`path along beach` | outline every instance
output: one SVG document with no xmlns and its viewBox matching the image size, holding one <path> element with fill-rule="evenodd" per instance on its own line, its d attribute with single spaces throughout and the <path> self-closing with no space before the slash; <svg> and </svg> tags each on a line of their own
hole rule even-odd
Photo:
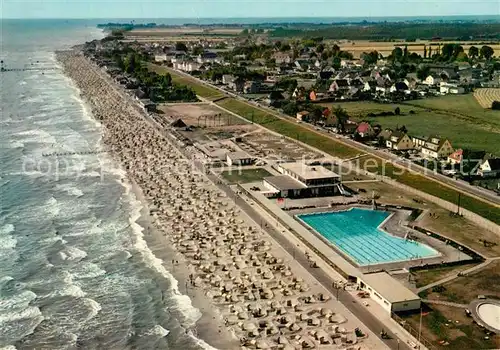
<svg viewBox="0 0 500 350">
<path fill-rule="evenodd" d="M 178 289 L 189 296 L 194 304 L 202 313 L 195 325 L 185 324 L 186 333 L 192 333 L 209 344 L 220 349 L 253 348 L 271 348 L 296 349 L 307 348 L 342 349 L 380 349 L 386 347 L 323 288 L 235 205 L 230 199 L 193 166 L 193 160 L 186 157 L 154 124 L 133 100 L 117 87 L 104 72 L 77 51 L 57 52 L 57 57 L 63 66 L 66 74 L 75 82 L 92 111 L 93 117 L 103 124 L 103 142 L 126 171 L 137 198 L 145 205 L 139 223 L 145 228 L 144 237 L 155 256 L 157 268 L 170 271 L 179 281 Z M 365 335 L 357 337 L 354 330 L 359 326 Z M 194 156 L 198 152 L 193 148 L 183 150 Z"/>
</svg>

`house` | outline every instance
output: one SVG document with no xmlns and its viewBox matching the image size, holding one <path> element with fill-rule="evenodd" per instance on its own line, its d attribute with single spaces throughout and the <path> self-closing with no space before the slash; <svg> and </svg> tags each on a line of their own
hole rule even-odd
<svg viewBox="0 0 500 350">
<path fill-rule="evenodd" d="M 478 174 L 483 177 L 495 177 L 500 175 L 500 158 L 490 158 L 481 163 L 479 167 Z"/>
<path fill-rule="evenodd" d="M 341 184 L 339 175 L 322 166 L 312 166 L 299 162 L 293 162 L 291 163 L 282 163 L 277 166 L 277 171 L 282 175 L 268 177 L 264 178 L 263 183 L 264 187 L 275 196 L 282 198 L 301 198 L 334 195 L 344 192 Z"/>
<path fill-rule="evenodd" d="M 448 156 L 447 160 L 451 165 L 473 162 L 483 161 L 484 157 L 486 156 L 486 152 L 484 151 L 474 151 L 466 149 L 465 150 L 461 149 L 457 149 L 457 150 Z"/>
<path fill-rule="evenodd" d="M 309 68 L 309 61 L 307 60 L 301 59 L 297 59 L 299 60 L 295 60 L 294 64 L 296 69 L 303 71 L 307 71 Z"/>
<path fill-rule="evenodd" d="M 439 85 L 442 80 L 440 76 L 436 74 L 431 74 L 427 76 L 422 82 L 424 84 L 431 86 Z"/>
<path fill-rule="evenodd" d="M 376 90 L 377 84 L 376 80 L 369 80 L 365 82 L 364 85 L 363 91 L 371 92 L 375 92 Z"/>
<path fill-rule="evenodd" d="M 440 84 L 440 93 L 445 94 L 461 94 L 465 93 L 465 88 L 456 83 L 444 82 L 442 81 Z"/>
<path fill-rule="evenodd" d="M 409 90 L 409 88 L 407 84 L 405 82 L 401 81 L 402 82 L 397 82 L 392 85 L 389 90 L 389 92 L 393 93 L 400 92 L 405 92 Z"/>
<path fill-rule="evenodd" d="M 260 90 L 262 85 L 260 81 L 257 81 L 253 80 L 255 81 L 250 81 L 246 82 L 244 88 L 244 92 L 247 94 L 254 94 L 259 93 Z"/>
<path fill-rule="evenodd" d="M 356 131 L 356 133 L 362 138 L 366 138 L 371 137 L 375 135 L 375 133 L 371 125 L 367 122 L 362 122 L 357 126 Z"/>
<path fill-rule="evenodd" d="M 381 140 L 386 144 L 386 143 L 390 138 L 394 130 L 387 128 L 383 130 L 377 135 L 377 138 Z"/>
<path fill-rule="evenodd" d="M 411 139 L 406 133 L 400 131 L 396 131 L 392 133 L 391 134 L 389 138 L 386 142 L 386 146 L 391 149 L 396 150 L 408 150 L 413 149 L 413 143 Z"/>
<path fill-rule="evenodd" d="M 240 77 L 236 77 L 233 81 L 229 83 L 228 87 L 234 91 L 237 92 L 243 92 L 244 90 L 245 85 L 245 81 L 244 79 Z"/>
<path fill-rule="evenodd" d="M 276 52 L 278 53 L 274 53 L 271 58 L 274 59 L 276 64 L 278 65 L 283 64 L 288 64 L 292 62 L 292 58 L 290 54 L 288 53 L 280 52 Z"/>
<path fill-rule="evenodd" d="M 347 80 L 345 79 L 337 79 L 333 81 L 329 88 L 329 91 L 332 92 L 338 92 L 343 93 L 348 91 L 349 89 L 349 84 Z"/>
<path fill-rule="evenodd" d="M 427 158 L 432 158 L 436 159 L 447 158 L 454 151 L 452 146 L 449 140 L 445 138 L 434 137 L 430 137 L 425 143 L 421 150 L 422 155 Z"/>
<path fill-rule="evenodd" d="M 419 149 L 420 150 L 425 144 L 427 140 L 426 138 L 420 137 L 415 137 L 413 136 L 411 137 L 413 145 L 415 149 Z"/>
<path fill-rule="evenodd" d="M 268 94 L 267 102 L 269 105 L 274 106 L 285 100 L 285 97 L 281 91 L 278 91 L 274 90 L 276 91 L 271 91 L 269 95 Z"/>
<path fill-rule="evenodd" d="M 296 118 L 299 121 L 307 121 L 310 113 L 307 111 L 302 111 L 297 113 Z"/>
<path fill-rule="evenodd" d="M 235 77 L 232 75 L 228 74 L 224 74 L 222 77 L 222 82 L 224 85 L 228 85 L 234 81 Z"/>
<path fill-rule="evenodd" d="M 165 54 L 161 54 L 163 55 L 155 55 L 154 60 L 156 62 L 162 63 L 167 61 L 167 55 Z"/>
<path fill-rule="evenodd" d="M 220 61 L 218 57 L 217 53 L 209 51 L 204 51 L 202 54 L 198 55 L 197 60 L 197 62 L 201 64 L 204 63 L 212 63 Z"/>
<path fill-rule="evenodd" d="M 174 69 L 175 69 L 186 72 L 192 72 L 200 69 L 201 64 L 198 63 L 193 61 L 178 61 L 174 63 Z"/>
</svg>

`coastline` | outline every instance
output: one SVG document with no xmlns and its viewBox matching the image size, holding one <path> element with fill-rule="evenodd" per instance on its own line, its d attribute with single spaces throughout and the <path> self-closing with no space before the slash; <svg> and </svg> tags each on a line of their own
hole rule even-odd
<svg viewBox="0 0 500 350">
<path fill-rule="evenodd" d="M 194 337 L 197 347 L 208 348 L 205 342 L 222 349 L 236 349 L 243 344 L 252 348 L 313 348 L 325 345 L 349 346 L 355 343 L 357 349 L 385 348 L 384 344 L 366 328 L 359 334 L 360 321 L 353 315 L 299 263 L 259 227 L 258 222 L 241 210 L 231 198 L 232 194 L 214 184 L 189 158 L 197 152 L 195 148 L 181 149 L 169 140 L 168 131 L 158 127 L 142 109 L 107 74 L 78 52 L 58 52 L 58 60 L 62 63 L 65 73 L 76 83 L 92 110 L 92 116 L 103 125 L 103 142 L 112 153 L 112 157 L 127 173 L 129 192 L 142 204 L 139 216 L 130 224 L 141 225 L 136 246 L 147 250 L 144 257 L 152 268 L 168 279 L 176 278 L 171 285 L 165 284 L 164 292 L 177 302 L 172 312 L 181 323 L 165 337 L 185 336 Z M 192 305 L 201 313 L 195 320 L 183 315 L 183 309 L 193 311 Z"/>
</svg>

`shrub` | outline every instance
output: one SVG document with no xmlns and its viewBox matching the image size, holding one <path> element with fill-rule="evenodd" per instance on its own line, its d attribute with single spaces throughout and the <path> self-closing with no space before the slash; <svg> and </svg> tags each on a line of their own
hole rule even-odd
<svg viewBox="0 0 500 350">
<path fill-rule="evenodd" d="M 493 101 L 492 104 L 491 108 L 494 110 L 500 110 L 500 101 Z"/>
</svg>

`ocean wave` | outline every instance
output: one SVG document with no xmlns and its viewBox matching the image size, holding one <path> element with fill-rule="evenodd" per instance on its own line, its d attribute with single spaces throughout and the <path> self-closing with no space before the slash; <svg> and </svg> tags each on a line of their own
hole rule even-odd
<svg viewBox="0 0 500 350">
<path fill-rule="evenodd" d="M 95 317 L 99 312 L 102 308 L 100 304 L 93 299 L 85 298 L 83 299 L 82 300 L 83 304 L 88 307 L 89 311 L 90 311 L 86 319 L 87 321 Z"/>
<path fill-rule="evenodd" d="M 83 279 L 90 279 L 105 275 L 106 271 L 102 269 L 97 265 L 93 263 L 84 262 L 86 263 L 81 263 L 73 269 L 71 273 L 72 275 L 73 280 L 77 281 Z"/>
<path fill-rule="evenodd" d="M 59 185 L 60 184 L 56 185 L 56 190 L 65 192 L 70 195 L 73 196 L 79 197 L 83 196 L 83 191 L 81 190 L 77 187 L 71 184 L 63 184 Z"/>
<path fill-rule="evenodd" d="M 0 329 L 2 329 L 2 324 L 9 322 L 19 321 L 25 319 L 33 319 L 42 316 L 40 309 L 37 307 L 30 306 L 22 310 L 9 311 L 0 313 Z"/>
<path fill-rule="evenodd" d="M 142 336 L 155 336 L 159 338 L 161 338 L 167 336 L 170 332 L 171 331 L 167 330 L 159 325 L 156 325 L 154 326 L 143 334 Z"/>
<path fill-rule="evenodd" d="M 58 256 L 60 260 L 67 261 L 65 260 L 72 261 L 79 261 L 83 259 L 87 256 L 86 252 L 75 247 L 66 247 L 65 249 L 57 253 Z"/>
<path fill-rule="evenodd" d="M 56 144 L 57 142 L 54 136 L 47 132 L 39 129 L 33 129 L 26 131 L 20 132 L 14 135 L 14 136 L 19 137 L 21 137 L 21 142 L 26 143 L 33 143 L 52 144 Z"/>
<path fill-rule="evenodd" d="M 4 250 L 13 249 L 15 248 L 17 244 L 17 240 L 11 234 L 15 229 L 14 225 L 10 224 L 6 224 L 0 228 L 0 250 Z"/>
<path fill-rule="evenodd" d="M 161 259 L 157 258 L 149 248 L 144 238 L 143 232 L 144 228 L 135 222 L 141 217 L 142 204 L 131 191 L 131 185 L 124 181 L 127 197 L 132 206 L 132 209 L 129 221 L 134 233 L 136 240 L 134 243 L 135 248 L 142 254 L 144 261 L 147 266 L 160 274 L 170 282 L 169 299 L 174 301 L 170 307 L 170 311 L 177 311 L 182 318 L 178 321 L 187 328 L 192 328 L 202 316 L 201 311 L 193 306 L 190 297 L 179 292 L 178 282 L 172 274 L 164 267 Z"/>
<path fill-rule="evenodd" d="M 14 310 L 25 309 L 29 307 L 30 302 L 37 298 L 36 294 L 29 290 L 25 290 L 13 296 L 8 299 L 0 299 L 0 315 L 10 310 Z"/>
<path fill-rule="evenodd" d="M 63 288 L 55 290 L 43 297 L 45 298 L 67 297 L 66 296 L 77 298 L 82 298 L 86 296 L 86 294 L 79 286 L 72 284 L 68 285 L 65 285 Z"/>
</svg>

